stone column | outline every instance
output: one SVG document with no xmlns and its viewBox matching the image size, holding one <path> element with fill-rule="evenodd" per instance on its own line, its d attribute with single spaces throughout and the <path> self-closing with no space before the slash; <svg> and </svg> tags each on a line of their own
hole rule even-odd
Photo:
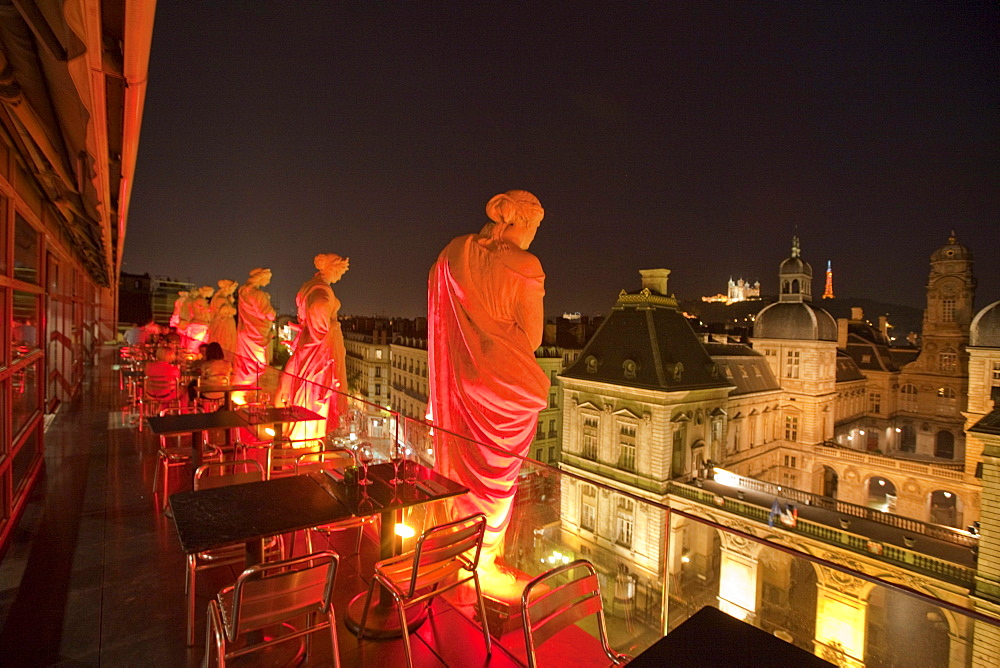
<svg viewBox="0 0 1000 668">
<path fill-rule="evenodd" d="M 757 571 L 758 557 L 763 545 L 747 539 L 740 535 L 722 531 L 721 536 L 721 552 L 719 594 L 719 609 L 736 618 L 749 623 L 755 623 L 758 588 Z"/>
<path fill-rule="evenodd" d="M 816 625 L 814 654 L 841 666 L 863 666 L 866 636 L 867 595 L 873 585 L 845 573 L 822 566 L 818 566 Z"/>
</svg>

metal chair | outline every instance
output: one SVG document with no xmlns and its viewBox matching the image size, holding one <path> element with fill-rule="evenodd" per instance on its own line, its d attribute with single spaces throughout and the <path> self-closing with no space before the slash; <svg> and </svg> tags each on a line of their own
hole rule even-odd
<svg viewBox="0 0 1000 668">
<path fill-rule="evenodd" d="M 191 458 L 191 450 L 195 443 L 190 447 L 183 445 L 181 436 L 176 437 L 160 436 L 160 445 L 157 452 L 158 459 L 153 484 L 153 491 L 154 497 L 159 495 L 161 513 L 167 508 L 169 485 L 169 470 L 187 465 Z M 222 460 L 222 453 L 220 449 L 209 443 L 203 432 L 201 445 L 203 462 L 216 462 Z M 198 413 L 197 409 L 193 407 L 163 409 L 159 415 L 172 415 L 192 413 Z M 168 445 L 168 438 L 177 438 L 176 445 Z"/>
<path fill-rule="evenodd" d="M 156 415 L 165 409 L 180 408 L 180 387 L 177 379 L 169 376 L 146 375 L 143 379 L 140 393 L 138 398 L 139 410 L 139 431 L 143 431 L 145 418 L 151 415 Z"/>
<path fill-rule="evenodd" d="M 187 574 L 185 587 L 187 607 L 187 645 L 192 646 L 194 642 L 195 608 L 196 599 L 195 590 L 197 573 L 214 567 L 244 563 L 246 551 L 243 543 L 198 553 L 187 555 Z M 196 472 L 194 482 L 195 490 L 259 481 L 264 480 L 263 469 L 258 462 L 250 460 L 211 463 L 201 466 Z M 282 540 L 280 536 L 268 539 L 264 549 L 265 558 L 282 558 L 284 545 Z"/>
<path fill-rule="evenodd" d="M 221 590 L 216 598 L 209 602 L 206 641 L 206 665 L 214 650 L 218 666 L 225 666 L 227 660 L 305 636 L 307 657 L 311 649 L 310 635 L 328 628 L 332 649 L 333 666 L 340 666 L 335 614 L 332 599 L 339 558 L 335 552 L 324 551 L 292 559 L 257 565 L 243 571 L 234 584 Z M 290 632 L 255 642 L 249 638 L 240 648 L 230 649 L 230 645 L 246 638 L 252 632 L 290 622 L 305 615 L 307 624 Z"/>
<path fill-rule="evenodd" d="M 470 581 L 475 585 L 479 613 L 488 657 L 492 650 L 483 597 L 477 570 L 486 524 L 485 514 L 478 513 L 466 518 L 433 527 L 420 536 L 413 551 L 377 562 L 374 575 L 367 595 L 358 631 L 359 641 L 363 639 L 364 630 L 375 589 L 379 584 L 388 591 L 394 600 L 402 629 L 407 629 L 405 608 L 423 602 Z M 408 633 L 402 635 L 408 667 L 413 665 Z"/>
<path fill-rule="evenodd" d="M 335 470 L 341 473 L 345 467 L 356 464 L 355 454 L 352 450 L 345 448 L 337 448 L 316 452 L 307 452 L 298 456 L 295 466 L 295 475 L 300 475 L 327 470 Z M 304 532 L 305 536 L 306 552 L 310 554 L 313 550 L 312 535 L 316 533 L 327 536 L 335 532 L 357 529 L 358 535 L 355 553 L 360 553 L 361 545 L 365 527 L 378 521 L 378 514 L 364 517 L 354 517 L 330 524 L 308 528 Z"/>
<path fill-rule="evenodd" d="M 536 667 L 535 649 L 561 630 L 591 615 L 596 615 L 602 648 L 613 665 L 624 665 L 633 657 L 614 651 L 609 644 L 597 572 L 589 561 L 581 559 L 548 571 L 532 580 L 525 588 L 522 595 L 523 627 L 529 668 Z M 561 580 L 575 572 L 567 581 L 557 584 Z"/>
</svg>

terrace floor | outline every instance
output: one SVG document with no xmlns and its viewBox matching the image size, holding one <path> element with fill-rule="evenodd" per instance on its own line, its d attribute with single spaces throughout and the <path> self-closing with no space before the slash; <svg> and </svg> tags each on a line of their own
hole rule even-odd
<svg viewBox="0 0 1000 668">
<path fill-rule="evenodd" d="M 111 363 L 111 349 L 102 353 L 102 363 L 92 370 L 79 397 L 61 407 L 45 434 L 45 467 L 0 564 L 0 664 L 26 666 L 200 666 L 204 653 L 204 611 L 210 596 L 237 576 L 235 569 L 224 567 L 199 574 L 197 638 L 193 648 L 185 645 L 184 557 L 171 520 L 158 512 L 150 492 L 156 460 L 156 437 L 123 424 L 118 410 L 122 401 Z M 410 639 L 417 666 L 523 666 L 523 646 L 518 629 L 509 632 L 494 647 L 492 657 L 487 659 L 480 628 L 447 601 L 437 601 L 429 618 Z M 343 611 L 350 598 L 366 589 L 377 549 L 374 536 L 366 537 L 360 556 L 351 555 L 356 534 L 344 531 L 330 546 L 343 555 L 338 575 L 336 601 L 341 662 L 346 666 L 395 666 L 404 664 L 402 640 L 360 642 L 344 625 Z M 308 665 L 330 665 L 330 644 L 321 637 L 313 644 L 314 654 Z M 579 654 L 579 643 L 561 648 Z M 583 632 L 584 642 L 597 642 Z"/>
</svg>

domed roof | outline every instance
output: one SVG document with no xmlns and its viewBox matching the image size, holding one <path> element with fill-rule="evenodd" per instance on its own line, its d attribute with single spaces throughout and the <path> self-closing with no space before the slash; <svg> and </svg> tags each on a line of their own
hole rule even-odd
<svg viewBox="0 0 1000 668">
<path fill-rule="evenodd" d="M 836 341 L 838 332 L 836 322 L 832 316 L 823 309 L 806 302 L 778 302 L 765 307 L 756 317 L 754 327 L 754 338 L 805 340 Z"/>
<path fill-rule="evenodd" d="M 792 247 L 790 256 L 783 261 L 779 267 L 779 276 L 786 275 L 799 275 L 804 274 L 812 278 L 812 270 L 810 264 L 802 260 L 799 239 L 796 235 L 792 241 Z"/>
<path fill-rule="evenodd" d="M 940 247 L 933 252 L 931 256 L 931 261 L 964 260 L 973 260 L 973 253 L 966 247 L 958 243 L 953 231 L 948 239 L 948 243 Z"/>
<path fill-rule="evenodd" d="M 779 268 L 779 275 L 794 274 L 805 274 L 811 278 L 813 274 L 810 264 L 797 255 L 784 259 Z"/>
<path fill-rule="evenodd" d="M 1000 300 L 982 309 L 974 318 L 970 326 L 970 346 L 979 347 L 989 347 L 1000 348 Z"/>
</svg>

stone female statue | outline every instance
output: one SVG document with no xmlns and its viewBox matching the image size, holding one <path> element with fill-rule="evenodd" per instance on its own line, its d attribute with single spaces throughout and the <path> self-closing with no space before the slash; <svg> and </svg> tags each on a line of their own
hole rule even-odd
<svg viewBox="0 0 1000 668">
<path fill-rule="evenodd" d="M 213 294 L 214 290 L 211 286 L 202 286 L 196 290 L 190 302 L 189 310 L 187 314 L 189 319 L 185 334 L 187 338 L 187 349 L 191 352 L 197 352 L 200 345 L 206 341 L 211 315 L 209 301 Z"/>
<path fill-rule="evenodd" d="M 237 345 L 237 331 L 235 318 L 236 312 L 234 294 L 238 285 L 236 281 L 221 278 L 218 282 L 218 288 L 210 303 L 210 311 L 211 317 L 208 329 L 207 341 L 219 343 L 223 350 L 225 360 L 231 362 Z"/>
<path fill-rule="evenodd" d="M 470 488 L 471 492 L 452 500 L 456 517 L 483 511 L 487 517 L 482 566 L 496 575 L 488 588 L 496 590 L 501 572 L 491 566 L 501 551 L 521 464 L 534 435 L 539 411 L 547 405 L 549 380 L 534 359 L 534 350 L 541 344 L 544 325 L 543 305 L 544 275 L 538 259 L 527 251 L 545 214 L 537 198 L 526 191 L 514 190 L 492 197 L 485 209 L 490 220 L 480 233 L 457 237 L 443 249 L 430 272 L 428 306 L 430 406 L 435 432 L 437 467 L 443 474 Z"/>
<path fill-rule="evenodd" d="M 280 379 L 276 405 L 295 405 L 305 407 L 324 416 L 327 420 L 296 423 L 291 433 L 292 440 L 322 438 L 329 428 L 336 428 L 347 410 L 346 351 L 338 315 L 340 304 L 331 287 L 343 277 L 349 267 L 349 259 L 335 254 L 319 254 L 313 258 L 317 273 L 302 285 L 296 296 L 297 316 L 301 329 L 294 352 L 285 367 Z"/>
<path fill-rule="evenodd" d="M 175 300 L 172 314 L 168 320 L 169 327 L 175 328 L 179 327 L 179 323 L 183 307 L 189 296 L 189 291 L 178 291 L 178 296 Z"/>
<path fill-rule="evenodd" d="M 270 344 L 273 337 L 272 326 L 275 316 L 275 311 L 271 305 L 269 294 L 262 289 L 270 283 L 272 275 L 270 269 L 262 268 L 254 268 L 250 273 L 248 280 L 238 289 L 238 305 L 239 321 L 237 331 L 237 345 L 233 376 L 235 384 L 255 383 L 260 375 L 265 371 L 270 361 Z"/>
</svg>

